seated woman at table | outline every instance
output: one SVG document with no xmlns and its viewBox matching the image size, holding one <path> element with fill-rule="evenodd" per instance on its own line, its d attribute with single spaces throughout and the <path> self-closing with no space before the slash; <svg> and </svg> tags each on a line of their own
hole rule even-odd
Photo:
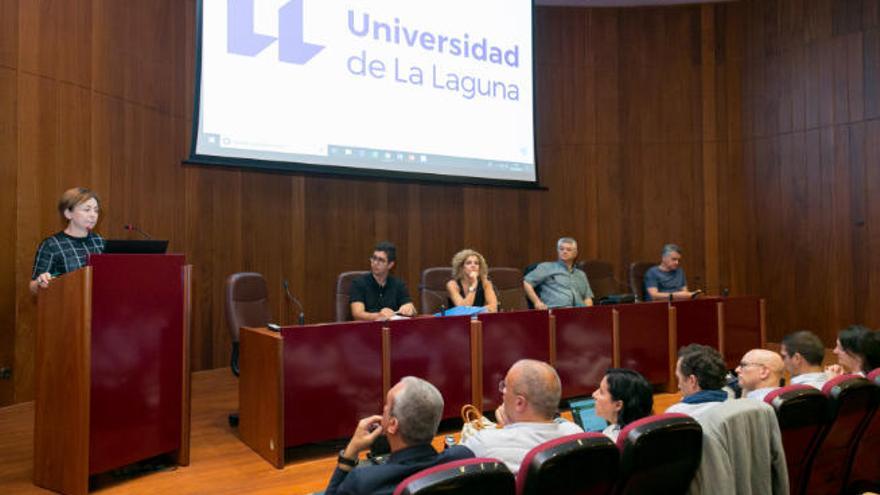
<svg viewBox="0 0 880 495">
<path fill-rule="evenodd" d="M 865 339 L 872 339 L 871 335 L 873 331 L 861 325 L 852 325 L 840 331 L 833 352 L 838 358 L 839 363 L 826 367 L 826 373 L 831 377 L 838 376 L 847 373 L 851 373 L 864 376 L 873 369 L 872 366 L 877 358 L 869 359 L 865 352 Z"/>
<path fill-rule="evenodd" d="M 642 375 L 632 369 L 610 368 L 606 373 L 601 382 L 599 388 L 591 395 L 595 400 L 595 414 L 609 422 L 609 426 L 604 429 L 602 433 L 616 442 L 621 429 L 631 422 L 652 415 L 653 405 L 653 392 L 651 386 Z"/>
<path fill-rule="evenodd" d="M 104 239 L 92 230 L 97 223 L 100 211 L 100 200 L 94 192 L 85 188 L 77 187 L 65 191 L 59 200 L 58 207 L 62 222 L 67 224 L 65 229 L 43 240 L 39 246 L 36 254 L 29 288 L 33 294 L 48 287 L 52 279 L 65 273 L 74 271 L 86 265 L 89 254 L 103 253 Z"/>
<path fill-rule="evenodd" d="M 492 284 L 488 279 L 488 267 L 484 258 L 480 253 L 470 249 L 464 249 L 454 255 L 451 263 L 453 278 L 446 283 L 450 306 L 470 306 L 483 307 L 489 312 L 497 312 L 498 301 Z"/>
</svg>

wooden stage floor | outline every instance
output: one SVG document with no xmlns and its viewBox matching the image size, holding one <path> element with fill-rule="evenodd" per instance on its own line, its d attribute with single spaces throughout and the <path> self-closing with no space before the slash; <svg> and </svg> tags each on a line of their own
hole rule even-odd
<svg viewBox="0 0 880 495">
<path fill-rule="evenodd" d="M 127 471 L 111 475 L 101 475 L 95 479 L 92 493 L 111 494 L 151 494 L 160 493 L 189 494 L 303 494 L 323 490 L 332 472 L 339 446 L 296 450 L 287 456 L 289 460 L 284 470 L 277 470 L 240 441 L 236 430 L 229 427 L 226 414 L 237 409 L 238 397 L 237 381 L 227 368 L 193 373 L 192 385 L 191 463 L 188 467 L 171 468 L 138 474 Z M 39 494 L 52 493 L 32 485 L 33 428 L 34 402 L 27 402 L 0 409 L 0 494 Z M 660 394 L 655 397 L 657 411 L 661 411 L 678 400 L 676 395 Z M 437 436 L 436 446 L 442 445 L 442 436 Z"/>
</svg>

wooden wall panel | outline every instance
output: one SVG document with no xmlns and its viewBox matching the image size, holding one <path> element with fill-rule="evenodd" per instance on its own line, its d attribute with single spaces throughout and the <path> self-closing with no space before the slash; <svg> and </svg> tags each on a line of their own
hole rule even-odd
<svg viewBox="0 0 880 495">
<path fill-rule="evenodd" d="M 18 0 L 0 0 L 0 67 L 13 68 L 17 68 L 18 64 Z"/>
<path fill-rule="evenodd" d="M 748 263 L 747 290 L 768 297 L 768 339 L 772 341 L 795 329 L 806 328 L 817 332 L 828 346 L 833 346 L 837 331 L 853 322 L 880 327 L 880 306 L 876 297 L 878 265 L 876 246 L 880 220 L 874 194 L 878 190 L 877 111 L 880 66 L 877 17 L 880 4 L 877 0 L 814 1 L 772 0 L 743 3 L 746 28 L 742 81 L 745 86 L 743 109 L 743 171 L 746 187 L 744 194 L 752 221 L 746 230 L 756 246 L 754 263 Z"/>
<path fill-rule="evenodd" d="M 170 239 L 170 250 L 185 253 L 193 268 L 193 370 L 228 366 L 229 340 L 224 313 L 224 281 L 230 273 L 251 269 L 266 274 L 274 319 L 290 323 L 296 310 L 285 301 L 281 283 L 288 278 L 293 293 L 303 301 L 309 323 L 332 320 L 335 279 L 341 271 L 365 269 L 374 242 L 389 238 L 399 246 L 397 271 L 417 297 L 420 269 L 447 264 L 455 251 L 468 246 L 482 251 L 493 266 L 518 266 L 555 257 L 555 239 L 566 234 L 579 239 L 582 257 L 613 261 L 623 282 L 625 265 L 634 260 L 656 259 L 662 243 L 675 241 L 685 248 L 685 265 L 693 283 L 729 286 L 739 293 L 776 287 L 763 271 L 746 268 L 767 229 L 750 232 L 755 221 L 764 217 L 751 205 L 771 203 L 756 173 L 777 191 L 783 191 L 782 172 L 763 170 L 764 153 L 781 161 L 776 128 L 764 122 L 769 111 L 777 122 L 781 106 L 767 105 L 764 88 L 780 71 L 754 62 L 746 72 L 741 66 L 776 46 L 778 37 L 765 27 L 751 27 L 755 14 L 775 24 L 779 10 L 738 4 L 638 9 L 537 8 L 537 129 L 542 191 L 298 175 L 181 165 L 189 150 L 193 94 L 195 1 L 44 0 L 36 2 L 1 0 L 0 33 L 0 66 L 16 68 L 0 86 L 0 96 L 17 100 L 18 113 L 0 118 L 18 131 L 11 154 L 14 185 L 1 190 L 14 198 L 14 275 L 3 276 L 0 289 L 16 294 L 10 329 L 0 329 L 0 343 L 15 340 L 16 400 L 27 400 L 32 390 L 34 303 L 25 286 L 37 242 L 59 228 L 54 205 L 63 189 L 79 184 L 96 188 L 104 202 L 99 231 L 108 237 L 138 237 L 121 229 L 130 222 L 157 237 Z M 841 95 L 849 102 L 863 99 L 866 116 L 878 97 L 866 80 L 860 89 L 832 78 L 806 55 L 786 71 L 805 70 L 815 76 L 781 113 L 828 123 L 842 115 L 832 103 L 811 107 L 810 90 Z M 802 26 L 815 12 L 783 10 L 790 46 L 801 46 Z M 877 154 L 872 127 L 863 125 L 863 161 Z M 835 178 L 838 156 L 830 147 L 816 165 Z M 866 43 L 861 66 L 869 76 L 878 51 Z M 817 18 L 808 32 L 830 38 L 831 26 Z M 767 141 L 760 149 L 743 146 L 743 139 L 760 135 Z M 859 62 L 851 57 L 841 63 L 846 74 L 859 72 Z M 863 251 L 861 264 L 873 267 L 872 251 Z M 855 30 L 841 49 L 857 46 Z M 771 96 L 779 98 L 788 88 L 777 84 Z M 839 63 L 829 47 L 824 62 Z M 785 257 L 770 252 L 765 259 L 775 263 Z M 8 36 L 7 24 L 21 35 Z M 861 174 L 875 173 L 866 164 Z"/>
<path fill-rule="evenodd" d="M 14 362 L 16 312 L 16 240 L 17 234 L 16 223 L 17 171 L 17 109 L 16 105 L 17 93 L 17 71 L 0 65 L 0 108 L 6 109 L 0 113 L 0 168 L 0 231 L 4 232 L 4 240 L 0 244 L 0 312 L 0 368 L 12 369 Z M 14 380 L 0 378 L 0 404 L 7 404 L 12 402 L 14 395 Z"/>
</svg>

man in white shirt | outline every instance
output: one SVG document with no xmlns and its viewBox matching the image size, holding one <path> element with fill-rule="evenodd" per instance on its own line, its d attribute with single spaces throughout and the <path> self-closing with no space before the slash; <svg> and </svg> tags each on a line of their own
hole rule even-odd
<svg viewBox="0 0 880 495">
<path fill-rule="evenodd" d="M 822 368 L 825 350 L 823 343 L 814 333 L 805 330 L 801 330 L 788 335 L 783 338 L 780 352 L 784 366 L 791 376 L 791 384 L 802 384 L 809 385 L 821 390 L 829 378 Z"/>
<path fill-rule="evenodd" d="M 762 401 L 767 394 L 780 386 L 784 369 L 782 357 L 778 353 L 764 349 L 754 349 L 746 352 L 736 370 L 743 397 Z"/>
<path fill-rule="evenodd" d="M 699 420 L 700 416 L 727 399 L 728 395 L 722 388 L 725 384 L 726 366 L 719 352 L 708 346 L 697 344 L 691 344 L 679 349 L 676 376 L 679 389 L 683 397 L 682 401 L 667 408 L 666 413 L 681 413 L 689 415 Z"/>
<path fill-rule="evenodd" d="M 504 401 L 496 411 L 496 418 L 501 429 L 483 429 L 466 439 L 462 444 L 467 447 L 478 457 L 500 458 L 514 475 L 518 472 L 521 461 L 530 450 L 540 444 L 557 438 L 583 432 L 581 428 L 572 422 L 555 419 L 561 394 L 561 382 L 554 368 L 546 363 L 534 360 L 520 360 L 511 367 L 499 386 Z"/>
</svg>

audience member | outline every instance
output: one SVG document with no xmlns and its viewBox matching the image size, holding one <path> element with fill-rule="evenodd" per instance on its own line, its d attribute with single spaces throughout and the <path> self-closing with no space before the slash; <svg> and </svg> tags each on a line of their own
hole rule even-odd
<svg viewBox="0 0 880 495">
<path fill-rule="evenodd" d="M 392 318 L 397 314 L 404 316 L 412 316 L 417 313 L 404 282 L 389 273 L 395 267 L 396 255 L 396 248 L 391 242 L 383 241 L 376 245 L 370 260 L 371 272 L 353 281 L 350 290 L 350 304 L 352 316 L 356 320 L 374 320 L 384 321 Z"/>
<path fill-rule="evenodd" d="M 455 254 L 451 261 L 453 278 L 447 282 L 446 287 L 449 297 L 450 306 L 470 306 L 483 307 L 489 312 L 497 311 L 498 300 L 492 284 L 488 279 L 488 267 L 483 255 L 471 249 L 465 249 Z"/>
<path fill-rule="evenodd" d="M 340 452 L 337 466 L 333 473 L 325 493 L 327 495 L 392 494 L 397 484 L 409 476 L 424 469 L 447 462 L 473 457 L 473 453 L 465 447 L 453 446 L 438 454 L 431 444 L 441 419 L 444 402 L 440 393 L 430 382 L 414 377 L 405 377 L 388 391 L 382 416 L 376 415 L 363 419 L 359 422 L 351 439 L 346 448 Z M 359 453 L 368 449 L 381 433 L 387 437 L 391 453 L 386 463 L 355 468 Z"/>
<path fill-rule="evenodd" d="M 778 353 L 764 349 L 754 349 L 747 352 L 743 357 L 736 370 L 743 397 L 762 401 L 767 394 L 781 385 L 784 369 L 782 357 Z"/>
<path fill-rule="evenodd" d="M 569 237 L 562 237 L 557 242 L 558 261 L 554 262 L 545 262 L 538 264 L 536 268 L 524 276 L 523 286 L 527 296 L 536 309 L 543 309 L 559 307 L 571 307 L 592 306 L 593 293 L 585 273 L 574 265 L 578 255 L 577 241 Z"/>
<path fill-rule="evenodd" d="M 802 384 L 809 385 L 821 390 L 829 377 L 823 370 L 822 365 L 825 349 L 821 340 L 813 333 L 805 330 L 801 330 L 785 336 L 782 340 L 780 352 L 785 368 L 791 376 L 791 384 Z"/>
<path fill-rule="evenodd" d="M 632 422 L 652 414 L 653 406 L 653 392 L 650 385 L 642 375 L 633 370 L 613 368 L 608 370 L 601 382 L 599 388 L 591 395 L 595 400 L 595 410 L 597 415 L 608 421 L 609 426 L 602 432 L 612 440 L 616 442 L 621 429 Z"/>
<path fill-rule="evenodd" d="M 483 429 L 466 439 L 462 444 L 470 449 L 478 457 L 496 458 L 502 460 L 513 473 L 517 472 L 522 460 L 529 450 L 540 444 L 553 439 L 582 432 L 581 428 L 574 423 L 560 419 L 555 419 L 561 394 L 561 384 L 558 375 L 553 367 L 544 362 L 532 360 L 520 360 L 511 367 L 499 386 L 504 402 L 496 409 L 496 418 L 501 429 Z"/>
<path fill-rule="evenodd" d="M 678 387 L 683 397 L 682 401 L 668 408 L 666 412 L 687 414 L 697 419 L 701 415 L 728 398 L 728 393 L 721 388 L 725 385 L 726 366 L 719 352 L 708 346 L 697 344 L 691 344 L 679 350 L 676 368 L 676 376 L 678 383 Z"/>
<path fill-rule="evenodd" d="M 682 255 L 681 248 L 675 244 L 665 244 L 661 252 L 661 263 L 648 269 L 644 276 L 644 289 L 648 300 L 661 300 L 668 299 L 671 295 L 673 299 L 678 300 L 690 299 L 700 292 L 696 291 L 689 291 L 684 270 L 680 266 Z"/>
<path fill-rule="evenodd" d="M 865 358 L 865 363 L 863 367 L 865 374 L 869 373 L 874 370 L 880 368 L 880 332 L 876 331 L 872 331 L 863 337 L 862 347 Z"/>
<path fill-rule="evenodd" d="M 872 332 L 869 329 L 861 325 L 852 325 L 839 332 L 835 348 L 832 352 L 838 357 L 838 363 L 827 367 L 825 372 L 833 376 L 838 376 L 847 373 L 852 373 L 865 376 L 866 358 L 863 348 L 863 341 L 866 336 Z"/>
</svg>

